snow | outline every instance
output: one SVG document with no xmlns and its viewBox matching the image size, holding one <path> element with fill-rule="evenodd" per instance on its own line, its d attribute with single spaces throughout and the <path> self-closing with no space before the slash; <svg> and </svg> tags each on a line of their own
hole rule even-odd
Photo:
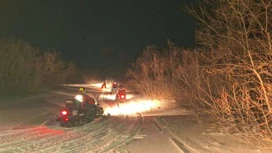
<svg viewBox="0 0 272 153">
<path fill-rule="evenodd" d="M 16 102 L 16 106 L 8 105 L 6 108 L 5 105 L 0 105 L 0 152 L 75 152 L 129 152 L 133 153 L 144 152 L 152 152 L 163 153 L 167 152 L 212 153 L 267 153 L 271 152 L 272 148 L 258 148 L 258 145 L 240 139 L 231 135 L 225 134 L 218 131 L 210 126 L 209 122 L 200 122 L 194 117 L 192 113 L 178 107 L 169 108 L 159 105 L 159 100 L 145 100 L 143 97 L 135 96 L 127 103 L 121 104 L 119 108 L 113 103 L 109 102 L 99 102 L 108 113 L 112 113 L 112 117 L 101 117 L 88 124 L 71 128 L 67 128 L 59 127 L 58 122 L 54 121 L 59 111 L 63 106 L 65 99 L 73 98 L 75 92 L 74 88 L 80 85 L 67 85 L 71 89 L 55 91 L 51 93 L 31 96 L 24 99 L 18 99 L 7 101 L 11 103 Z M 89 89 L 95 94 L 92 96 L 97 97 L 98 89 Z M 115 109 L 120 109 L 118 113 L 114 114 Z M 80 86 L 89 86 L 81 84 Z M 96 88 L 93 84 L 92 88 Z"/>
<path fill-rule="evenodd" d="M 183 144 L 187 146 L 196 152 L 227 153 L 262 153 L 260 152 L 266 153 L 270 153 L 272 149 L 272 146 L 265 148 L 261 148 L 256 144 L 247 142 L 232 135 L 226 134 L 219 132 L 215 129 L 210 127 L 210 125 L 208 122 L 204 123 L 199 123 L 193 116 L 189 115 L 182 115 L 184 116 L 168 117 L 170 116 L 156 118 L 159 123 L 161 128 L 168 131 Z"/>
</svg>

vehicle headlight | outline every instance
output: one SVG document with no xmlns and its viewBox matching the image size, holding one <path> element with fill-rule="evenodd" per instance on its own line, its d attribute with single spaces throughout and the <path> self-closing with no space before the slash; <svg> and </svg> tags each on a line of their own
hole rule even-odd
<svg viewBox="0 0 272 153">
<path fill-rule="evenodd" d="M 80 102 L 83 102 L 83 98 L 82 95 L 76 95 L 75 98 L 77 100 Z"/>
</svg>

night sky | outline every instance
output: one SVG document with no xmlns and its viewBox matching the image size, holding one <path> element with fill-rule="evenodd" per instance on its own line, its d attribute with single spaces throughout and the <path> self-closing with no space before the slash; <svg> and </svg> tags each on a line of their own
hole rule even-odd
<svg viewBox="0 0 272 153">
<path fill-rule="evenodd" d="M 126 70 L 136 59 L 148 45 L 166 46 L 168 38 L 178 46 L 193 48 L 195 43 L 194 32 L 196 26 L 194 18 L 186 13 L 182 8 L 184 3 L 190 3 L 197 0 L 0 0 L 0 37 L 3 38 L 13 36 L 29 42 L 36 47 L 45 48 L 54 48 L 60 51 L 63 58 L 68 61 L 72 61 L 81 67 L 96 70 L 100 73 L 106 76 L 114 76 L 123 75 Z"/>
</svg>

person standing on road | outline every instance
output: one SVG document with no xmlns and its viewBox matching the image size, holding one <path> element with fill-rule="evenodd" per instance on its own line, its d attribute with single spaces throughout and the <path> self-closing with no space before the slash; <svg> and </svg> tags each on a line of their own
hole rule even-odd
<svg viewBox="0 0 272 153">
<path fill-rule="evenodd" d="M 101 87 L 101 89 L 106 88 L 106 82 L 104 81 Z"/>
</svg>

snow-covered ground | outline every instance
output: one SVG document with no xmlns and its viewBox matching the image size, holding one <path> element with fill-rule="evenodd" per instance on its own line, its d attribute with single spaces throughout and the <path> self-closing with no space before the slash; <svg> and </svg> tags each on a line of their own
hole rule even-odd
<svg viewBox="0 0 272 153">
<path fill-rule="evenodd" d="M 181 108 L 165 108 L 158 105 L 159 101 L 155 100 L 148 100 L 144 101 L 143 97 L 137 96 L 132 94 L 132 100 L 127 103 L 121 104 L 118 110 L 115 103 L 108 100 L 97 98 L 100 103 L 108 113 L 112 113 L 112 117 L 99 118 L 86 125 L 69 128 L 59 127 L 59 124 L 55 120 L 59 111 L 63 106 L 65 99 L 73 98 L 75 91 L 73 87 L 77 87 L 78 85 L 69 85 L 70 89 L 57 91 L 50 93 L 31 96 L 23 99 L 17 98 L 7 101 L 0 101 L 3 103 L 14 103 L 14 105 L 0 105 L 0 152 L 28 152 L 110 152 L 129 152 L 133 153 L 144 152 L 152 152 L 157 153 L 166 152 L 211 153 L 259 153 L 264 152 L 268 153 L 272 152 L 272 147 L 265 150 L 258 149 L 257 144 L 247 142 L 230 135 L 221 133 L 210 127 L 209 123 L 199 123 L 195 118 L 192 113 L 186 111 Z M 99 92 L 94 84 L 88 91 L 93 93 L 94 97 L 98 97 Z M 79 85 L 82 86 L 91 87 L 88 85 Z"/>
</svg>

